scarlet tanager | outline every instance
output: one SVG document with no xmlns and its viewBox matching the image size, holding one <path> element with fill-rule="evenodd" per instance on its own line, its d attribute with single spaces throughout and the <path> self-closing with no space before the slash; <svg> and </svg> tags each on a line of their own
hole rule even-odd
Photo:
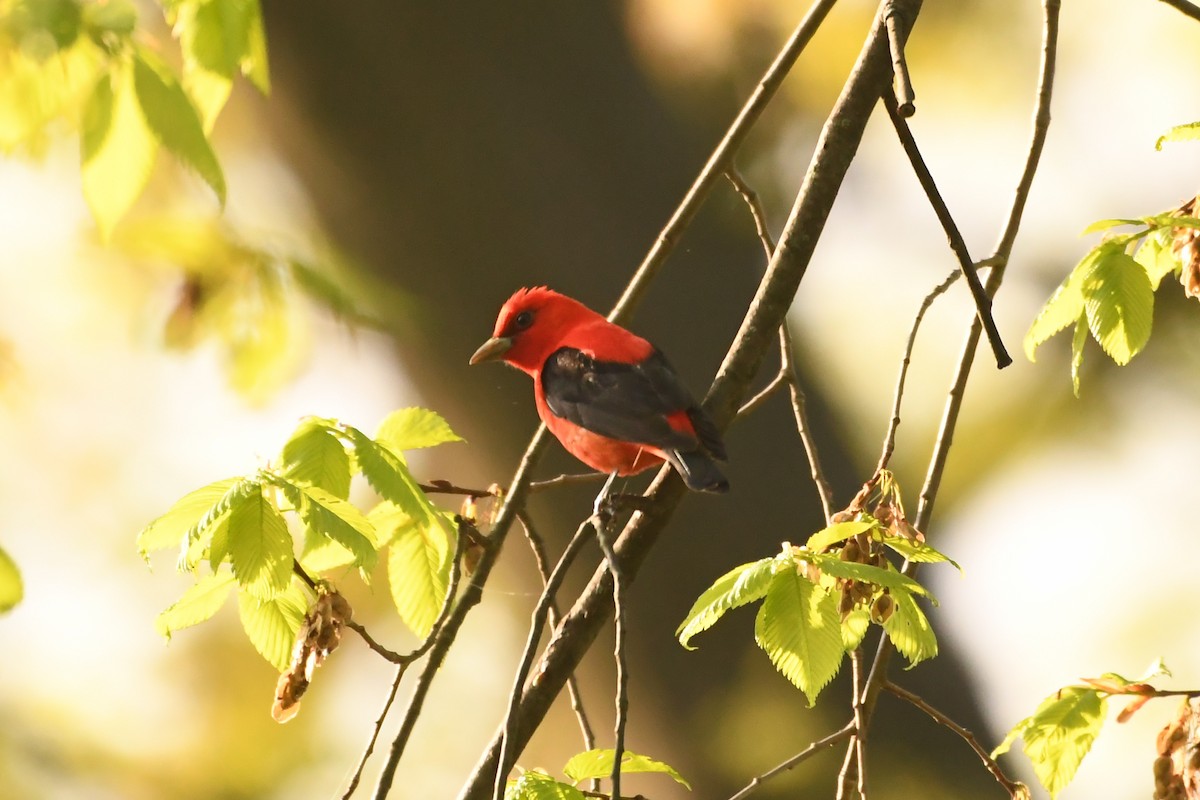
<svg viewBox="0 0 1200 800">
<path fill-rule="evenodd" d="M 644 339 L 613 323 L 575 300 L 544 287 L 520 289 L 502 306 L 492 335 L 470 358 L 470 365 L 499 359 L 533 377 L 536 408 L 541 419 L 569 452 L 594 469 L 610 474 L 631 475 L 669 461 L 691 490 L 724 492 L 729 484 L 714 461 L 726 459 L 724 446 L 715 424 L 693 399 L 661 352 Z"/>
</svg>

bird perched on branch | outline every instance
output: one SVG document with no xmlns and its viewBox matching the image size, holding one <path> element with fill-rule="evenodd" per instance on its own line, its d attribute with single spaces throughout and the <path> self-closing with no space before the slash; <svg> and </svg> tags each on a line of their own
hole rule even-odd
<svg viewBox="0 0 1200 800">
<path fill-rule="evenodd" d="M 568 451 L 592 468 L 613 475 L 632 475 L 668 461 L 693 491 L 724 492 L 729 484 L 715 462 L 726 460 L 724 444 L 714 423 L 692 397 L 663 355 L 653 345 L 571 298 L 544 287 L 520 289 L 501 308 L 493 334 L 470 358 L 470 365 L 500 359 L 533 377 L 535 402 L 539 416 Z"/>
</svg>

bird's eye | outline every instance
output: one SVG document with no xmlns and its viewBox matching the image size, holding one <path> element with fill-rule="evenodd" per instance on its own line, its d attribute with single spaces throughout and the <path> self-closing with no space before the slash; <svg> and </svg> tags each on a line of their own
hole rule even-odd
<svg viewBox="0 0 1200 800">
<path fill-rule="evenodd" d="M 532 311 L 526 310 L 517 315 L 513 322 L 514 328 L 517 330 L 524 330 L 530 327 L 533 322 L 534 316 Z"/>
</svg>

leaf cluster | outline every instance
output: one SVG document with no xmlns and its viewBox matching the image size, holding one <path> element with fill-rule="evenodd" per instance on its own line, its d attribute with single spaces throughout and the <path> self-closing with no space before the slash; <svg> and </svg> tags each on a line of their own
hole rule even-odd
<svg viewBox="0 0 1200 800">
<path fill-rule="evenodd" d="M 569 782 L 561 782 L 542 770 L 529 770 L 507 782 L 503 800 L 584 800 L 585 795 L 577 788 L 578 784 L 586 780 L 609 778 L 612 772 L 615 749 L 594 749 L 574 755 L 564 766 L 562 772 Z M 642 755 L 626 751 L 622 753 L 621 766 L 622 774 L 647 773 L 659 773 L 668 775 L 677 783 L 690 790 L 690 784 L 670 765 Z"/>
<path fill-rule="evenodd" d="M 302 421 L 284 446 L 277 465 L 213 483 L 189 493 L 138 535 L 138 547 L 145 558 L 151 551 L 179 547 L 179 569 L 197 574 L 197 582 L 158 617 L 157 626 L 165 636 L 213 617 L 235 587 L 242 624 L 255 649 L 281 671 L 288 665 L 293 642 L 310 601 L 310 588 L 297 576 L 297 564 L 305 576 L 357 569 L 365 581 L 385 549 L 392 599 L 402 619 L 418 636 L 428 635 L 446 596 L 457 530 L 452 515 L 435 506 L 410 474 L 403 452 L 461 440 L 440 416 L 424 408 L 407 408 L 389 414 L 373 437 L 334 419 L 310 418 Z M 366 514 L 348 500 L 353 476 L 362 474 L 383 500 Z"/>
</svg>

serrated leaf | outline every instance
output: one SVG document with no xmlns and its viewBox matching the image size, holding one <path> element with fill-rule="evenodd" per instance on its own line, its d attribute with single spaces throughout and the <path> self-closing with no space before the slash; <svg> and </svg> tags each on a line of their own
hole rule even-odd
<svg viewBox="0 0 1200 800">
<path fill-rule="evenodd" d="M 832 595 L 796 573 L 794 569 L 785 569 L 775 574 L 756 619 L 755 630 L 756 643 L 765 651 L 777 669 L 805 694 L 811 708 L 819 693 L 835 676 L 845 655 L 837 600 Z"/>
<path fill-rule="evenodd" d="M 587 800 L 581 791 L 573 786 L 560 782 L 543 772 L 533 770 L 527 771 L 517 778 L 507 782 L 503 800 Z"/>
<path fill-rule="evenodd" d="M 1138 219 L 1115 218 L 1096 221 L 1085 228 L 1081 235 L 1086 235 L 1120 226 L 1133 225 L 1143 225 L 1142 220 Z"/>
<path fill-rule="evenodd" d="M 257 651 L 280 672 L 284 671 L 289 665 L 297 633 L 307 610 L 308 598 L 297 581 L 292 581 L 286 590 L 269 599 L 264 600 L 245 590 L 239 591 L 239 616 L 247 636 Z"/>
<path fill-rule="evenodd" d="M 229 535 L 229 514 L 225 513 L 218 518 L 212 528 L 208 546 L 208 558 L 211 570 L 215 573 L 220 565 L 228 559 Z M 189 561 L 193 554 L 189 553 Z"/>
<path fill-rule="evenodd" d="M 852 652 L 860 645 L 869 629 L 871 620 L 870 613 L 865 607 L 855 607 L 842 622 L 841 629 L 844 649 L 848 652 Z"/>
<path fill-rule="evenodd" d="M 1104 722 L 1108 703 L 1098 690 L 1079 686 L 1069 686 L 1060 690 L 1043 701 L 1033 715 L 1017 723 L 992 754 L 993 758 L 1008 751 L 1017 738 L 1023 738 L 1025 752 L 1032 762 L 1035 773 L 1052 798 L 1070 783 L 1083 759 L 1089 751 Z"/>
<path fill-rule="evenodd" d="M 242 482 L 242 478 L 229 478 L 208 485 L 189 493 L 175 503 L 167 513 L 154 520 L 137 535 L 137 548 L 144 559 L 150 552 L 168 548 L 178 548 L 190 530 L 197 526 L 209 511 L 227 496 L 230 489 Z"/>
<path fill-rule="evenodd" d="M 1167 232 L 1161 229 L 1148 235 L 1138 248 L 1134 256 L 1135 260 L 1144 267 L 1150 281 L 1152 290 L 1157 290 L 1162 278 L 1180 269 L 1181 265 L 1179 258 L 1174 252 L 1167 238 Z"/>
<path fill-rule="evenodd" d="M 1024 352 L 1031 362 L 1036 361 L 1036 351 L 1042 344 L 1076 320 L 1084 308 L 1084 299 L 1082 291 L 1083 278 L 1105 245 L 1101 245 L 1085 255 L 1045 304 L 1032 324 L 1023 341 Z"/>
<path fill-rule="evenodd" d="M 316 486 L 344 500 L 348 498 L 351 480 L 350 458 L 341 440 L 320 420 L 306 420 L 301 423 L 283 448 L 282 459 L 286 476 L 292 480 Z"/>
<path fill-rule="evenodd" d="M 427 527 L 442 527 L 446 533 L 452 532 L 443 513 L 429 500 L 409 471 L 402 457 L 385 443 L 372 440 L 360 431 L 347 426 L 346 433 L 350 438 L 361 471 L 371 485 L 379 494 L 413 519 L 416 524 Z"/>
<path fill-rule="evenodd" d="M 770 586 L 776 563 L 775 558 L 768 558 L 738 566 L 716 580 L 695 602 L 675 632 L 681 645 L 690 650 L 696 649 L 689 644 L 691 638 L 715 624 L 726 611 L 748 604 L 764 597 Z"/>
<path fill-rule="evenodd" d="M 248 497 L 261 494 L 262 486 L 258 481 L 241 478 L 236 480 L 219 500 L 199 517 L 195 524 L 185 532 L 177 568 L 188 571 L 192 570 L 205 550 L 210 544 L 209 538 L 216 532 L 223 519 L 227 519 L 233 507 Z"/>
<path fill-rule="evenodd" d="M 0 547 L 0 614 L 9 611 L 23 599 L 23 583 L 20 572 L 16 564 L 4 549 Z"/>
<path fill-rule="evenodd" d="M 1119 365 L 1124 365 L 1145 346 L 1151 333 L 1154 295 L 1145 269 L 1122 250 L 1109 248 L 1093 263 L 1084 280 L 1081 289 L 1084 299 L 1088 324 L 1093 336 L 1107 354 Z"/>
<path fill-rule="evenodd" d="M 301 488 L 304 499 L 299 511 L 302 518 L 310 529 L 329 538 L 353 554 L 353 564 L 368 571 L 374 566 L 376 559 L 377 539 L 374 527 L 358 509 L 348 502 L 316 486 Z"/>
<path fill-rule="evenodd" d="M 235 583 L 235 579 L 232 573 L 227 570 L 202 577 L 181 596 L 179 600 L 158 615 L 155 622 L 155 626 L 159 633 L 169 639 L 175 631 L 201 623 L 211 618 L 223 605 Z"/>
<path fill-rule="evenodd" d="M 1089 331 L 1086 317 L 1086 313 L 1082 313 L 1076 323 L 1072 339 L 1072 350 L 1071 373 L 1073 393 L 1076 398 L 1080 398 L 1081 373 L 1085 346 Z"/>
<path fill-rule="evenodd" d="M 587 750 L 574 756 L 563 767 L 563 774 L 576 784 L 584 780 L 609 778 L 612 772 L 615 748 Z M 625 750 L 622 755 L 621 765 L 623 774 L 646 773 L 662 773 L 668 775 L 678 783 L 690 790 L 691 786 L 676 769 L 663 762 Z"/>
<path fill-rule="evenodd" d="M 1196 140 L 1200 139 L 1200 121 L 1190 123 L 1173 127 L 1157 139 L 1155 146 L 1155 150 L 1161 150 L 1164 143 L 1177 141 Z"/>
<path fill-rule="evenodd" d="M 894 609 L 891 615 L 882 625 L 886 634 L 896 648 L 909 662 L 909 668 L 925 660 L 936 656 L 938 652 L 938 644 L 930 623 L 913 596 L 906 591 L 894 591 L 890 592 L 894 602 Z"/>
<path fill-rule="evenodd" d="M 882 568 L 871 565 L 854 562 L 841 561 L 837 556 L 830 554 L 812 554 L 809 560 L 825 574 L 838 578 L 851 579 L 898 591 L 915 593 L 927 597 L 936 604 L 936 600 L 926 588 L 911 578 L 898 572 L 891 568 Z"/>
<path fill-rule="evenodd" d="M 389 548 L 388 557 L 389 584 L 393 601 L 402 619 L 420 637 L 428 636 L 444 602 L 448 587 L 453 550 L 444 526 L 436 525 L 413 524 L 397 530 Z"/>
<path fill-rule="evenodd" d="M 285 521 L 274 505 L 261 492 L 252 495 L 235 504 L 231 509 L 228 535 L 230 560 L 239 584 L 249 593 L 262 600 L 269 600 L 286 590 L 290 582 L 293 566 L 293 543 Z"/>
<path fill-rule="evenodd" d="M 819 552 L 824 550 L 830 546 L 872 529 L 876 524 L 875 522 L 859 521 L 847 521 L 832 524 L 810 536 L 805 546 L 811 550 Z"/>
<path fill-rule="evenodd" d="M 902 556 L 908 561 L 924 563 L 949 563 L 961 571 L 961 566 L 956 562 L 926 543 L 901 536 L 886 535 L 880 537 L 879 541 Z"/>
<path fill-rule="evenodd" d="M 430 410 L 417 407 L 395 410 L 384 419 L 376 433 L 375 439 L 398 451 L 403 451 L 434 446 L 443 443 L 463 441 L 440 415 Z"/>
<path fill-rule="evenodd" d="M 221 204 L 225 203 L 226 185 L 222 170 L 205 132 L 199 113 L 178 81 L 155 55 L 146 49 L 139 47 L 134 60 L 133 77 L 139 104 L 149 128 L 160 143 L 184 164 L 195 171 L 215 192 Z"/>
<path fill-rule="evenodd" d="M 83 193 L 97 225 L 102 240 L 107 241 L 118 221 L 123 218 L 143 191 L 150 176 L 158 149 L 158 143 L 142 114 L 134 87 L 133 67 L 126 61 L 118 61 L 97 81 L 84 106 L 81 134 L 81 172 Z"/>
</svg>

